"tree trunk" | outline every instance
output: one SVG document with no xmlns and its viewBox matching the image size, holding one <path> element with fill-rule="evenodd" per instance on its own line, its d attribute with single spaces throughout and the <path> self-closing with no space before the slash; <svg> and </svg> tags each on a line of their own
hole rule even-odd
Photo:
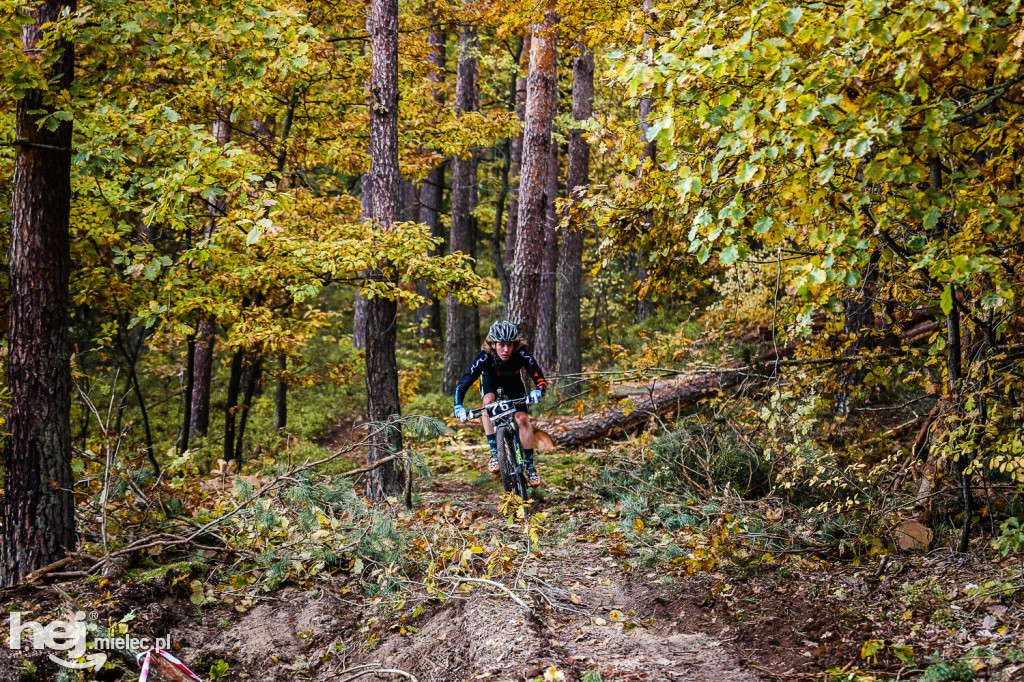
<svg viewBox="0 0 1024 682">
<path fill-rule="evenodd" d="M 194 365 L 193 370 L 192 405 L 190 419 L 190 437 L 206 437 L 209 426 L 212 373 L 216 335 L 215 325 L 209 317 L 202 317 L 198 323 L 196 333 Z"/>
<path fill-rule="evenodd" d="M 448 296 L 447 303 L 444 362 L 442 380 L 442 391 L 449 394 L 453 391 L 466 367 L 471 363 L 476 351 L 475 341 L 477 331 L 475 307 L 460 304 L 454 296 Z M 450 253 L 473 255 L 475 234 L 472 212 L 475 202 L 477 164 L 472 149 L 465 157 L 455 156 L 453 167 L 451 225 L 449 241 Z M 456 88 L 456 111 L 461 114 L 475 111 L 477 107 L 476 84 L 478 67 L 476 54 L 478 42 L 476 28 L 466 27 L 460 35 Z"/>
<path fill-rule="evenodd" d="M 368 29 L 371 40 L 370 109 L 370 152 L 372 185 L 372 210 L 375 229 L 386 231 L 391 229 L 396 220 L 399 182 L 398 161 L 398 0 L 372 0 Z M 400 413 L 396 351 L 397 302 L 377 296 L 366 302 L 366 366 L 367 408 L 371 429 L 390 421 Z M 400 469 L 391 461 L 372 470 L 368 476 L 367 497 L 378 500 L 400 493 L 403 483 Z M 368 449 L 368 466 L 403 449 L 400 426 L 394 425 L 374 435 Z M 379 270 L 374 275 L 383 275 Z"/>
<path fill-rule="evenodd" d="M 420 185 L 420 220 L 430 228 L 431 236 L 438 240 L 444 238 L 439 215 L 442 207 L 445 176 L 445 163 L 443 162 L 428 172 L 426 182 Z M 416 281 L 417 293 L 429 301 L 417 309 L 415 317 L 420 338 L 424 340 L 437 339 L 441 337 L 440 307 L 439 302 L 430 291 L 425 280 L 420 279 Z M 439 86 L 443 82 L 446 59 L 446 34 L 439 29 L 432 29 L 428 35 L 427 40 L 431 48 L 428 59 L 437 70 L 428 77 L 437 85 L 433 89 L 432 94 L 434 101 L 440 105 L 444 102 L 444 92 Z M 437 255 L 439 246 L 427 252 L 429 256 Z M 436 19 L 431 17 L 432 23 L 436 23 Z"/>
<path fill-rule="evenodd" d="M 501 294 L 499 306 L 499 318 L 504 316 L 509 294 L 509 283 L 503 246 L 504 242 L 502 235 L 505 212 L 505 205 L 509 198 L 510 186 L 510 175 L 512 168 L 512 156 L 513 138 L 505 138 L 500 145 L 502 160 L 502 165 L 499 172 L 500 187 L 496 201 L 495 219 L 492 231 L 491 245 L 493 266 L 501 288 Z M 519 98 L 517 88 L 519 81 L 518 67 L 522 57 L 524 41 L 521 37 L 516 42 L 515 56 L 516 71 L 511 74 L 509 88 L 507 105 L 509 112 L 516 112 Z M 521 150 L 521 137 L 517 136 L 519 141 Z"/>
<path fill-rule="evenodd" d="M 533 26 L 523 140 L 523 156 L 520 188 L 518 225 L 513 263 L 511 269 L 510 319 L 519 326 L 520 334 L 528 344 L 536 340 L 537 317 L 544 224 L 546 219 L 545 203 L 551 139 L 551 133 L 556 101 L 556 56 L 557 36 L 554 30 L 558 15 L 553 11 L 553 3 L 549 3 L 541 23 Z"/>
<path fill-rule="evenodd" d="M 559 151 L 557 143 L 550 145 L 548 177 L 545 202 L 546 206 L 546 219 L 544 229 L 544 243 L 541 262 L 540 295 L 538 303 L 538 322 L 536 342 L 534 346 L 537 361 L 543 368 L 553 368 L 556 363 L 556 325 L 558 245 L 556 229 L 558 221 L 556 201 L 558 193 Z"/>
<path fill-rule="evenodd" d="M 239 408 L 238 426 L 234 450 L 235 458 L 240 465 L 242 460 L 244 437 L 253 399 L 261 381 L 263 372 L 263 360 L 258 354 L 248 354 L 247 361 L 243 369 L 241 384 L 244 389 L 243 398 Z"/>
<path fill-rule="evenodd" d="M 557 343 L 558 373 L 564 377 L 561 390 L 567 396 L 579 395 L 582 385 L 578 377 L 582 370 L 581 325 L 582 254 L 584 238 L 582 225 L 570 225 L 562 232 L 558 272 L 558 318 Z M 576 122 L 584 121 L 592 117 L 594 57 L 592 52 L 585 44 L 579 44 L 580 53 L 573 61 L 573 92 L 572 115 Z M 582 129 L 577 127 L 570 131 L 566 190 L 569 197 L 589 183 L 589 144 L 583 139 Z"/>
<path fill-rule="evenodd" d="M 195 339 L 195 350 L 192 374 L 192 385 L 190 417 L 188 429 L 190 437 L 206 437 L 209 425 L 209 412 L 214 351 L 216 336 L 216 328 L 211 316 L 202 316 L 197 323 Z M 231 130 L 228 112 L 218 108 L 213 125 L 213 135 L 222 147 L 231 140 Z M 226 211 L 226 202 L 224 198 L 218 197 L 208 203 L 210 218 L 205 227 L 203 236 L 208 239 L 215 233 L 217 221 Z"/>
<path fill-rule="evenodd" d="M 229 379 L 227 400 L 225 408 L 225 416 L 223 450 L 223 457 L 227 462 L 235 458 L 236 418 L 236 408 L 238 404 L 243 368 L 244 350 L 238 347 L 233 353 Z"/>
<path fill-rule="evenodd" d="M 20 582 L 27 574 L 60 559 L 75 548 L 74 506 L 70 424 L 71 380 L 67 342 L 70 263 L 69 229 L 72 122 L 62 120 L 53 132 L 37 122 L 54 111 L 44 90 L 28 90 L 16 104 L 15 137 L 17 146 L 12 181 L 11 224 L 8 270 L 10 298 L 7 372 L 10 403 L 6 428 L 2 560 L 0 584 L 10 587 Z M 62 11 L 75 12 L 74 1 L 46 0 L 25 11 L 36 20 L 22 29 L 23 49 L 33 52 L 44 38 L 44 24 L 57 21 Z M 52 45 L 57 58 L 48 68 L 51 88 L 67 93 L 74 77 L 74 51 L 72 43 L 62 39 Z"/>
<path fill-rule="evenodd" d="M 433 256 L 439 252 L 440 242 L 444 236 L 440 218 L 442 206 L 445 177 L 445 164 L 443 163 L 428 172 L 426 181 L 420 187 L 421 221 L 428 226 L 432 237 L 439 242 L 438 246 L 430 250 L 428 255 Z M 415 317 L 421 340 L 439 339 L 441 335 L 440 306 L 438 299 L 432 293 L 424 280 L 417 280 L 417 292 L 429 301 L 417 309 Z"/>
<path fill-rule="evenodd" d="M 282 378 L 287 371 L 287 355 L 281 354 L 278 359 L 278 366 L 280 375 L 276 383 L 274 421 L 275 430 L 282 431 L 287 428 L 287 399 L 288 383 Z"/>
<path fill-rule="evenodd" d="M 523 137 L 522 132 L 512 139 L 510 146 L 510 187 L 509 211 L 505 236 L 504 263 L 506 275 L 509 279 L 509 286 L 502 290 L 501 307 L 507 312 L 511 293 L 511 278 L 510 271 L 513 265 L 519 220 L 519 198 Z M 517 114 L 522 122 L 525 117 L 525 109 L 527 86 L 527 77 L 517 75 L 515 101 Z M 519 67 L 520 73 L 525 73 L 528 68 L 532 42 L 532 36 L 528 33 L 523 39 L 520 52 Z"/>
<path fill-rule="evenodd" d="M 650 115 L 653 103 L 653 98 L 645 97 L 640 100 L 639 115 L 640 130 L 643 140 L 643 151 L 637 171 L 638 179 L 643 179 L 646 158 L 649 162 L 652 170 L 657 160 L 657 151 L 656 144 L 648 139 L 648 132 L 651 126 Z M 637 278 L 640 289 L 636 309 L 638 322 L 643 323 L 654 314 L 654 304 L 649 295 L 641 292 L 647 283 L 649 272 L 644 263 L 645 259 L 645 254 L 641 252 L 638 256 Z M 643 214 L 642 221 L 645 231 L 649 232 L 653 230 L 653 214 L 650 210 Z M 653 21 L 652 0 L 644 0 L 643 8 L 649 19 Z M 645 48 L 649 42 L 650 34 L 645 32 L 644 42 Z"/>
<path fill-rule="evenodd" d="M 188 337 L 186 349 L 186 362 L 184 394 L 182 402 L 183 412 L 176 450 L 180 453 L 188 450 L 190 443 L 191 418 L 195 356 L 195 333 Z"/>
</svg>

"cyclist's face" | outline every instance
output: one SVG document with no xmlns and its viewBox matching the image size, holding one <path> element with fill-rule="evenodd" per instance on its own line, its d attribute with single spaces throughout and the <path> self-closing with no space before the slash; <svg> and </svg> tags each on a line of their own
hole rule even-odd
<svg viewBox="0 0 1024 682">
<path fill-rule="evenodd" d="M 507 361 L 513 351 L 513 344 L 511 343 L 499 341 L 495 343 L 495 349 L 497 354 L 502 361 Z"/>
</svg>

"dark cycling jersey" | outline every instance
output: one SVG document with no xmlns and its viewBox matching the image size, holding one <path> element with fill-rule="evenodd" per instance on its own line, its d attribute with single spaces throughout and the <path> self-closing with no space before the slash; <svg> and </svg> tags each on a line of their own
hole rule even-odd
<svg viewBox="0 0 1024 682">
<path fill-rule="evenodd" d="M 470 386 L 485 372 L 495 375 L 499 383 L 504 379 L 510 379 L 517 376 L 520 370 L 525 367 L 536 385 L 541 391 L 546 391 L 547 383 L 539 366 L 526 347 L 522 346 L 511 354 L 508 360 L 503 362 L 499 358 L 482 349 L 463 376 L 455 390 L 454 397 L 454 405 L 461 405 L 464 397 Z"/>
</svg>

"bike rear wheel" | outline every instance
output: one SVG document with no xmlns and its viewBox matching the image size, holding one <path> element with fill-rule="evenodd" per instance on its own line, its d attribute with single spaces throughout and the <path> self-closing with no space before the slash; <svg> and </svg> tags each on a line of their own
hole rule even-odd
<svg viewBox="0 0 1024 682">
<path fill-rule="evenodd" d="M 529 487 L 524 473 L 517 463 L 517 440 L 508 428 L 499 427 L 496 432 L 496 436 L 498 451 L 498 458 L 502 483 L 505 491 L 516 493 L 524 502 L 528 499 Z"/>
</svg>

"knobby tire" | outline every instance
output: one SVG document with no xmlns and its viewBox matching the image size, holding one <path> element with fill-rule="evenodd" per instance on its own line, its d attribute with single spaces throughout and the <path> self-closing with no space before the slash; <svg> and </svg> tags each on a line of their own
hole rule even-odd
<svg viewBox="0 0 1024 682">
<path fill-rule="evenodd" d="M 507 427 L 498 427 L 497 434 L 498 458 L 503 489 L 507 492 L 512 492 L 519 496 L 524 502 L 528 499 L 529 487 L 524 472 L 517 473 L 515 438 Z"/>
</svg>

